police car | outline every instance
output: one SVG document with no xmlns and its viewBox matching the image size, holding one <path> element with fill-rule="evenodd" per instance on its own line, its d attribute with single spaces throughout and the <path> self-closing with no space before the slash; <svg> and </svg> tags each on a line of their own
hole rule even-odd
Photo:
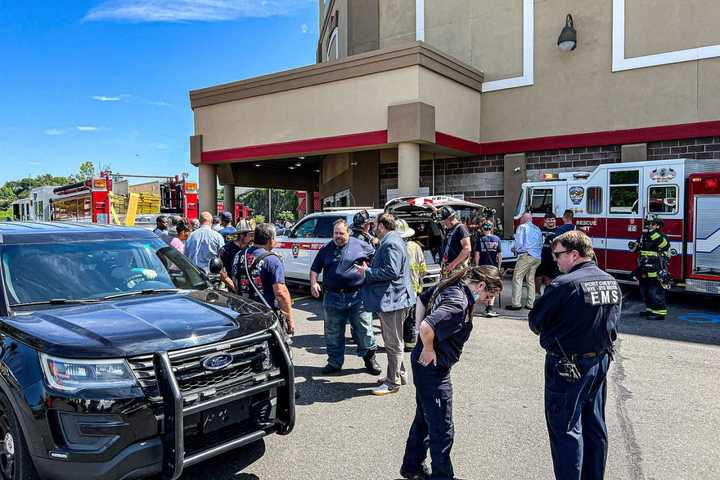
<svg viewBox="0 0 720 480">
<path fill-rule="evenodd" d="M 366 209 L 373 220 L 384 210 L 367 208 L 336 209 L 330 208 L 325 211 L 311 214 L 305 217 L 292 227 L 288 234 L 277 238 L 277 246 L 273 249 L 282 256 L 285 268 L 285 277 L 288 282 L 305 284 L 309 284 L 310 270 L 311 266 L 319 250 L 332 239 L 334 222 L 338 219 L 345 219 L 351 228 L 354 215 Z M 428 271 L 423 280 L 424 287 L 435 286 L 440 280 L 440 267 L 435 260 L 431 251 L 424 248 L 425 255 Z"/>
</svg>

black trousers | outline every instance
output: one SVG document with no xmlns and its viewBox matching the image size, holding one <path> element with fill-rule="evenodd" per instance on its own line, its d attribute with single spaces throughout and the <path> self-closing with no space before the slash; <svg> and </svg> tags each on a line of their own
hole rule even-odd
<svg viewBox="0 0 720 480">
<path fill-rule="evenodd" d="M 450 378 L 450 369 L 433 365 L 424 367 L 417 362 L 419 352 L 423 349 L 418 345 L 411 356 L 414 383 L 416 388 L 416 415 L 408 436 L 403 462 L 403 470 L 410 473 L 421 473 L 428 451 L 430 452 L 432 473 L 431 480 L 451 480 L 455 477 L 450 455 L 454 440 L 454 426 L 452 414 L 452 406 L 453 390 Z"/>
<path fill-rule="evenodd" d="M 665 289 L 663 289 L 657 277 L 648 277 L 646 272 L 639 280 L 640 291 L 646 306 L 646 313 L 664 317 L 667 315 L 667 306 L 666 302 Z"/>
</svg>

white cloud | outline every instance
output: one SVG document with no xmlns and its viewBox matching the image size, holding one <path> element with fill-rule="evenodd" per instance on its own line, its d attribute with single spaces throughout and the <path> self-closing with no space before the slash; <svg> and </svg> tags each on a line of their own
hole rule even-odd
<svg viewBox="0 0 720 480">
<path fill-rule="evenodd" d="M 161 150 L 165 150 L 169 148 L 170 147 L 166 144 L 164 144 L 160 143 L 160 144 L 155 145 L 156 148 Z"/>
<path fill-rule="evenodd" d="M 117 102 L 123 99 L 122 98 L 121 96 L 92 96 L 91 98 L 94 100 L 102 102 Z"/>
<path fill-rule="evenodd" d="M 287 15 L 307 6 L 316 4 L 318 0 L 105 0 L 86 14 L 83 20 L 88 21 L 109 20 L 139 22 L 183 22 L 202 21 L 207 22 L 236 20 L 242 18 L 254 18 Z"/>
<path fill-rule="evenodd" d="M 98 130 L 98 127 L 92 126 L 77 126 L 76 129 L 81 132 L 93 132 Z"/>
<path fill-rule="evenodd" d="M 310 33 L 310 29 L 308 25 L 306 24 L 302 24 L 300 28 L 300 33 L 303 34 L 308 34 Z"/>
<path fill-rule="evenodd" d="M 57 136 L 62 135 L 64 134 L 64 130 L 59 128 L 50 128 L 45 130 L 44 131 L 45 134 L 51 136 Z"/>
</svg>

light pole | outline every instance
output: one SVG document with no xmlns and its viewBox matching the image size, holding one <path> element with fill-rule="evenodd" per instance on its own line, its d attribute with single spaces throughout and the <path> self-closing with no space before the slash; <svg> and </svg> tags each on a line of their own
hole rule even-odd
<svg viewBox="0 0 720 480">
<path fill-rule="evenodd" d="M 268 190 L 268 217 L 267 221 L 268 223 L 272 223 L 272 190 L 270 187 Z"/>
</svg>

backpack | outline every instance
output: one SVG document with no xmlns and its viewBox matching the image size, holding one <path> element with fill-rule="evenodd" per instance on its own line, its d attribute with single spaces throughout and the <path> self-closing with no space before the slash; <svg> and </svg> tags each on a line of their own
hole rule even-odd
<svg viewBox="0 0 720 480">
<path fill-rule="evenodd" d="M 279 257 L 276 252 L 267 251 L 258 256 L 248 253 L 248 249 L 244 249 L 237 253 L 234 263 L 235 268 L 237 292 L 239 295 L 252 300 L 267 304 L 265 300 L 261 274 L 261 269 L 263 260 L 272 255 Z M 270 308 L 274 308 L 274 306 L 266 305 Z"/>
</svg>

